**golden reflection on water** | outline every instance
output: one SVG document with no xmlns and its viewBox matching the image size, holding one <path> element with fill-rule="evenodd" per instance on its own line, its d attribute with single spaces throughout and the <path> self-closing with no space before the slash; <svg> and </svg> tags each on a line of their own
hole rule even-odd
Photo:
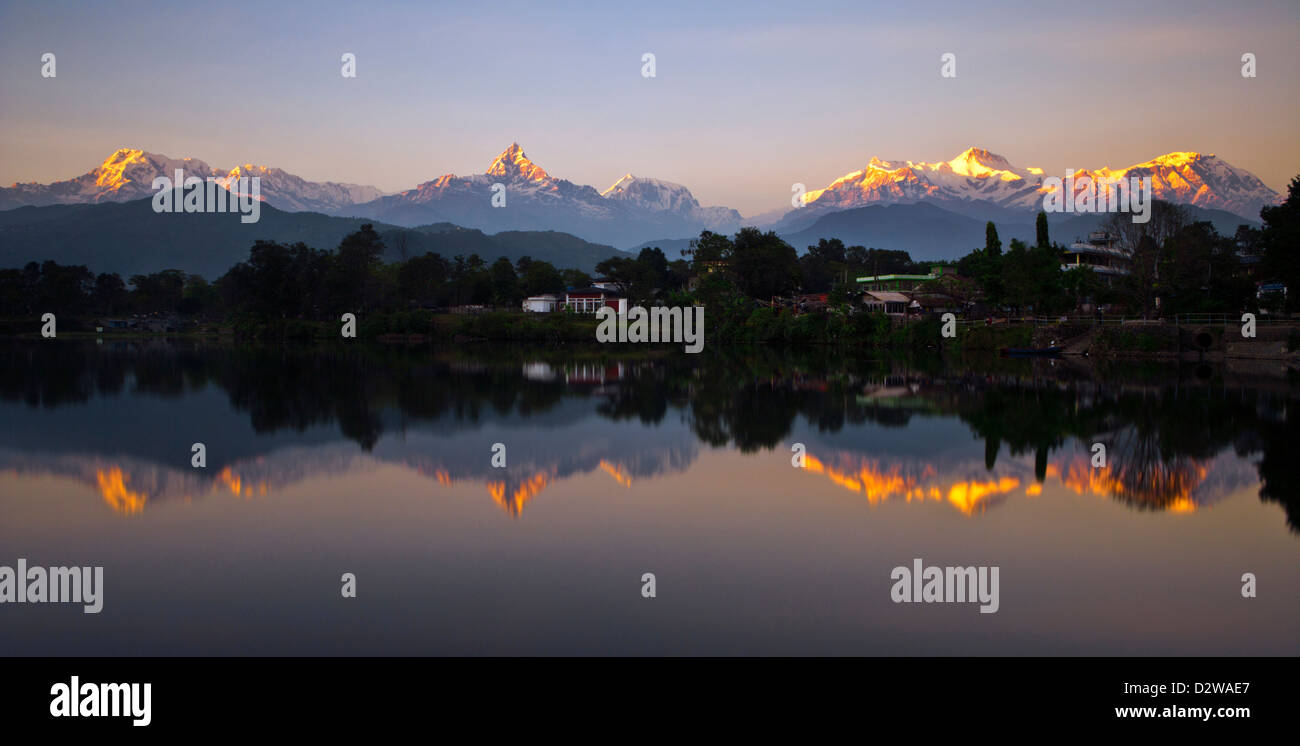
<svg viewBox="0 0 1300 746">
<path fill-rule="evenodd" d="M 97 483 L 99 491 L 103 499 L 114 511 L 124 515 L 132 515 L 142 512 L 148 498 L 146 494 L 129 489 L 126 484 L 129 480 L 129 475 L 125 475 L 121 468 L 115 466 L 107 470 L 101 469 L 96 472 Z"/>
<path fill-rule="evenodd" d="M 806 453 L 802 470 L 821 475 L 839 488 L 864 496 L 871 506 L 889 500 L 945 502 L 968 517 L 985 511 L 998 497 L 1011 494 L 1022 486 L 1021 478 L 1009 475 L 947 480 L 940 477 L 935 465 L 926 465 L 909 475 L 900 464 L 884 467 L 874 460 L 843 455 L 832 465 Z M 1076 494 L 1099 496 L 1173 512 L 1191 512 L 1198 507 L 1191 495 L 1209 473 L 1204 463 L 1184 458 L 1143 468 L 1092 467 L 1087 457 L 1082 455 L 1045 466 L 1045 481 L 1056 482 Z M 140 514 L 151 497 L 143 487 L 130 484 L 131 476 L 116 465 L 95 470 L 96 487 L 105 503 L 118 515 Z M 510 486 L 506 480 L 484 481 L 490 499 L 513 517 L 521 515 L 525 505 L 557 481 L 556 470 L 540 470 Z M 244 499 L 267 495 L 271 488 L 266 480 L 250 481 L 228 466 L 219 471 L 208 493 L 223 492 Z M 602 459 L 596 467 L 620 485 L 629 489 L 633 479 L 625 466 Z M 443 468 L 417 471 L 447 487 L 460 481 Z M 1042 495 L 1044 483 L 1031 482 L 1023 487 L 1027 498 Z"/>
<path fill-rule="evenodd" d="M 851 457 L 841 457 L 834 467 L 809 454 L 805 454 L 803 470 L 822 475 L 832 483 L 848 491 L 864 495 L 871 506 L 892 499 L 911 501 L 945 501 L 967 516 L 984 511 L 995 497 L 1012 493 L 1022 484 L 1019 478 L 1011 476 L 945 481 L 938 478 L 934 467 L 928 464 L 918 476 L 906 475 L 898 465 L 882 468 L 877 462 L 862 458 L 855 464 Z M 1046 465 L 1045 480 L 1053 480 L 1077 494 L 1111 498 L 1172 512 L 1192 512 L 1198 507 L 1191 494 L 1206 478 L 1208 470 L 1204 463 L 1189 459 L 1180 459 L 1139 468 L 1092 467 L 1087 456 L 1077 456 L 1065 462 Z M 1042 495 L 1043 483 L 1034 482 L 1025 487 L 1024 494 L 1030 498 Z"/>
</svg>

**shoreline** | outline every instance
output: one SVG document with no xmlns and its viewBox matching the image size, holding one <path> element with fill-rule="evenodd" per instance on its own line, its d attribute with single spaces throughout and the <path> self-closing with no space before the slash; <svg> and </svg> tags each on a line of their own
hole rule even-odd
<svg viewBox="0 0 1300 746">
<path fill-rule="evenodd" d="M 806 315 L 792 317 L 777 331 L 722 321 L 705 328 L 705 345 L 789 347 L 795 349 L 840 349 L 884 353 L 997 353 L 1007 348 L 1059 346 L 1063 351 L 1056 357 L 1124 361 L 1214 362 L 1237 361 L 1281 362 L 1300 369 L 1300 320 L 1259 324 L 1252 338 L 1240 337 L 1240 324 L 1156 322 L 1137 324 L 1089 324 L 1085 322 L 1034 322 L 1002 319 L 990 325 L 970 321 L 959 324 L 956 338 L 943 338 L 938 318 L 903 322 L 877 315 Z M 540 315 L 506 311 L 467 315 L 415 311 L 364 316 L 357 325 L 355 340 L 390 345 L 513 343 L 648 350 L 674 347 L 672 343 L 601 343 L 596 338 L 597 321 L 593 316 L 566 314 Z M 217 322 L 173 320 L 182 330 L 107 329 L 95 332 L 92 319 L 73 317 L 63 322 L 70 328 L 59 331 L 56 339 L 87 340 L 197 340 L 246 343 L 290 342 L 315 343 L 342 341 L 337 322 L 294 319 L 267 322 L 251 319 Z M 37 320 L 0 320 L 0 339 L 43 339 Z"/>
</svg>

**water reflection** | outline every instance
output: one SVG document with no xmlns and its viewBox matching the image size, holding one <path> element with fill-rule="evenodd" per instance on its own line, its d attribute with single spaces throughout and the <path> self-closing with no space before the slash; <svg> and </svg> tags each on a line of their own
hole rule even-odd
<svg viewBox="0 0 1300 746">
<path fill-rule="evenodd" d="M 692 467 L 704 446 L 787 459 L 796 437 L 807 446 L 804 471 L 874 505 L 889 501 L 945 504 L 967 516 L 978 516 L 1012 498 L 1035 499 L 1047 484 L 1146 510 L 1185 512 L 1207 507 L 1239 488 L 1258 486 L 1259 499 L 1282 504 L 1290 530 L 1300 532 L 1299 490 L 1288 444 L 1298 440 L 1294 381 L 1282 376 L 1227 380 L 1162 366 L 1099 370 L 1043 361 L 981 361 L 967 362 L 859 360 L 821 352 L 790 353 L 766 348 L 716 348 L 707 355 L 578 353 L 526 348 L 448 349 L 346 346 L 287 348 L 148 342 L 83 343 L 9 340 L 0 347 L 1 468 L 10 474 L 51 474 L 73 478 L 95 489 L 112 511 L 135 516 L 157 502 L 224 494 L 250 499 L 271 494 L 305 478 L 399 465 L 440 486 L 469 482 L 513 517 L 575 475 L 599 474 L 615 489 Z M 208 470 L 190 469 L 190 442 L 208 444 Z M 488 445 L 509 443 L 508 468 L 491 467 Z M 1108 467 L 1092 467 L 1090 446 L 1106 444 Z"/>
</svg>

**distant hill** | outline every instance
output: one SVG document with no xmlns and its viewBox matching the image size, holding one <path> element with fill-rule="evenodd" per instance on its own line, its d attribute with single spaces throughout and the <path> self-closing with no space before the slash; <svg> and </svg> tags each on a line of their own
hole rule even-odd
<svg viewBox="0 0 1300 746">
<path fill-rule="evenodd" d="M 793 233 L 783 233 L 782 237 L 801 253 L 822 238 L 839 238 L 846 246 L 857 245 L 882 249 L 905 250 L 916 260 L 945 260 L 956 259 L 984 245 L 986 221 L 959 214 L 927 202 L 909 204 L 876 205 L 828 213 L 818 218 L 809 226 Z M 1053 241 L 1066 244 L 1085 237 L 1108 218 L 1108 214 L 1063 215 L 1053 214 L 1049 216 L 1049 232 Z M 1194 221 L 1210 221 L 1221 235 L 1232 236 L 1240 224 L 1260 225 L 1227 211 L 1183 205 Z M 1034 214 L 1025 214 L 1025 221 L 994 221 L 1004 248 L 1013 237 L 1029 243 L 1035 240 Z"/>
<path fill-rule="evenodd" d="M 1054 216 L 1049 216 L 1050 233 L 1055 242 L 1068 244 L 1077 239 L 1085 238 L 1090 231 L 1095 230 L 1108 218 L 1107 214 L 1064 215 L 1064 219 L 1051 220 Z M 1258 220 L 1249 220 L 1241 216 L 1224 210 L 1210 209 L 1185 204 L 1181 205 L 1189 214 L 1193 221 L 1210 221 L 1218 233 L 1225 236 L 1233 236 L 1240 224 L 1258 228 L 1262 223 Z"/>
<path fill-rule="evenodd" d="M 78 204 L 25 207 L 0 212 L 0 268 L 19 267 L 30 261 L 54 260 L 62 264 L 84 264 L 96 272 L 116 272 L 124 277 L 174 268 L 214 279 L 245 258 L 254 242 L 261 239 L 292 243 L 300 241 L 317 249 L 335 249 L 343 237 L 370 222 L 385 240 L 388 260 L 434 252 L 448 258 L 475 253 L 489 263 L 502 255 L 513 261 L 525 255 L 555 264 L 558 268 L 575 268 L 590 272 L 596 263 L 608 257 L 626 255 L 610 246 L 591 243 L 568 234 L 549 231 L 515 231 L 491 235 L 445 223 L 406 229 L 361 218 L 343 218 L 308 212 L 285 212 L 263 203 L 258 223 L 243 224 L 238 214 L 158 214 L 153 211 L 150 198 L 122 203 Z"/>
<path fill-rule="evenodd" d="M 828 213 L 806 228 L 795 233 L 783 234 L 783 238 L 802 253 L 810 245 L 816 245 L 821 238 L 839 238 L 844 244 L 894 250 L 905 250 L 915 259 L 955 259 L 984 244 L 985 222 L 948 211 L 928 203 L 876 205 Z"/>
</svg>

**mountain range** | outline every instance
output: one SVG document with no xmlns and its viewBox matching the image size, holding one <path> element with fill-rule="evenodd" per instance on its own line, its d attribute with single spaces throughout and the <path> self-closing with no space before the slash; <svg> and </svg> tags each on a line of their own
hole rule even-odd
<svg viewBox="0 0 1300 746">
<path fill-rule="evenodd" d="M 833 212 L 875 205 L 909 204 L 928 202 L 954 212 L 983 220 L 1000 220 L 1037 213 L 1042 207 L 1044 195 L 1051 189 L 1043 183 L 1048 176 L 1041 168 L 1018 168 L 1004 157 L 980 148 L 970 148 L 947 162 L 886 161 L 873 157 L 865 167 L 842 176 L 824 188 L 805 193 L 802 206 L 785 214 L 773 227 L 779 232 L 794 232 L 812 224 L 819 217 Z M 1260 208 L 1278 203 L 1279 195 L 1252 174 L 1215 156 L 1191 152 L 1172 152 L 1145 162 L 1123 168 L 1073 169 L 1075 179 L 1149 177 L 1155 199 L 1229 212 L 1257 223 Z M 1066 173 L 1054 175 L 1062 180 Z"/>
<path fill-rule="evenodd" d="M 555 177 L 529 159 L 517 142 L 498 155 L 483 174 L 463 176 L 448 173 L 409 190 L 350 207 L 346 214 L 372 218 L 399 225 L 413 225 L 443 221 L 486 230 L 555 230 L 576 234 L 596 242 L 626 245 L 657 236 L 695 236 L 702 230 L 733 231 L 741 226 L 741 214 L 728 208 L 702 207 L 686 187 L 670 182 L 626 175 L 604 192 Z M 492 200 L 499 193 L 501 201 Z"/>
<path fill-rule="evenodd" d="M 381 197 L 383 193 L 375 187 L 333 182 L 311 182 L 277 168 L 246 164 L 226 170 L 214 169 L 203 161 L 191 158 L 175 159 L 137 149 L 123 148 L 114 152 L 101 164 L 87 173 L 72 179 L 49 184 L 19 183 L 0 189 L 0 211 L 18 207 L 129 201 L 153 196 L 152 182 L 157 175 L 172 178 L 178 169 L 186 177 L 213 178 L 227 188 L 240 176 L 259 176 L 262 200 L 283 210 L 329 212 Z"/>
<path fill-rule="evenodd" d="M 119 272 L 153 271 L 174 266 L 203 274 L 220 273 L 245 255 L 253 237 L 307 242 L 325 249 L 363 222 L 375 222 L 382 233 L 410 229 L 405 245 L 450 256 L 475 251 L 490 262 L 503 241 L 514 259 L 523 253 L 561 265 L 587 269 L 619 247 L 661 246 L 671 258 L 703 229 L 727 234 L 746 224 L 773 229 L 801 250 L 821 238 L 839 237 L 844 243 L 910 251 L 916 259 L 953 259 L 982 244 L 984 222 L 995 221 L 1003 238 L 1033 238 L 1032 224 L 1046 190 L 1044 169 L 1017 167 L 1002 155 L 971 147 L 950 160 L 935 162 L 870 159 L 867 165 L 805 194 L 800 208 L 768 211 L 747 219 L 731 208 L 702 206 L 685 185 L 627 174 L 603 191 L 552 176 L 514 143 L 494 159 L 484 173 L 462 176 L 448 173 L 401 192 L 386 194 L 375 187 L 341 182 L 312 182 L 278 168 L 249 164 L 218 170 L 194 158 L 175 159 L 137 149 L 121 148 L 83 176 L 50 184 L 23 183 L 0 189 L 0 256 L 4 262 L 85 255 L 81 264 Z M 1190 205 L 1198 219 L 1211 219 L 1222 232 L 1231 233 L 1239 223 L 1258 223 L 1259 208 L 1278 203 L 1281 197 L 1252 174 L 1210 154 L 1174 152 L 1124 168 L 1076 169 L 1077 177 L 1151 177 L 1156 198 Z M 154 176 L 172 176 L 178 168 L 188 177 L 211 178 L 230 189 L 240 176 L 259 176 L 266 225 L 251 231 L 235 231 L 213 216 L 201 216 L 217 231 L 211 235 L 180 229 L 143 209 L 85 211 L 68 208 L 118 205 L 151 197 Z M 1105 216 L 1049 213 L 1055 239 L 1065 241 L 1085 234 Z M 173 265 L 153 266 L 185 242 L 203 242 L 205 255 Z M 537 251 L 520 250 L 521 233 L 537 242 Z M 216 245 L 223 239 L 238 245 Z"/>
<path fill-rule="evenodd" d="M 445 222 L 492 232 L 516 230 L 547 230 L 574 233 L 594 242 L 626 245 L 663 235 L 682 237 L 696 235 L 704 229 L 727 232 L 741 227 L 741 214 L 731 208 L 702 206 L 685 186 L 657 179 L 626 175 L 604 191 L 553 177 L 527 157 L 517 142 L 499 154 L 484 173 L 461 177 L 450 173 L 391 196 L 372 186 L 331 182 L 312 182 L 277 168 L 247 164 L 226 170 L 215 169 L 197 158 L 176 159 L 136 149 L 120 148 L 97 167 L 82 176 L 49 184 L 23 183 L 0 189 L 0 211 L 18 207 L 129 201 L 153 195 L 152 182 L 157 175 L 172 178 L 178 168 L 186 177 L 213 178 L 228 189 L 239 176 L 259 176 L 261 196 L 265 203 L 286 211 L 313 211 L 341 217 L 359 217 L 406 227 Z M 494 206 L 495 184 L 503 187 L 504 207 Z"/>
</svg>

